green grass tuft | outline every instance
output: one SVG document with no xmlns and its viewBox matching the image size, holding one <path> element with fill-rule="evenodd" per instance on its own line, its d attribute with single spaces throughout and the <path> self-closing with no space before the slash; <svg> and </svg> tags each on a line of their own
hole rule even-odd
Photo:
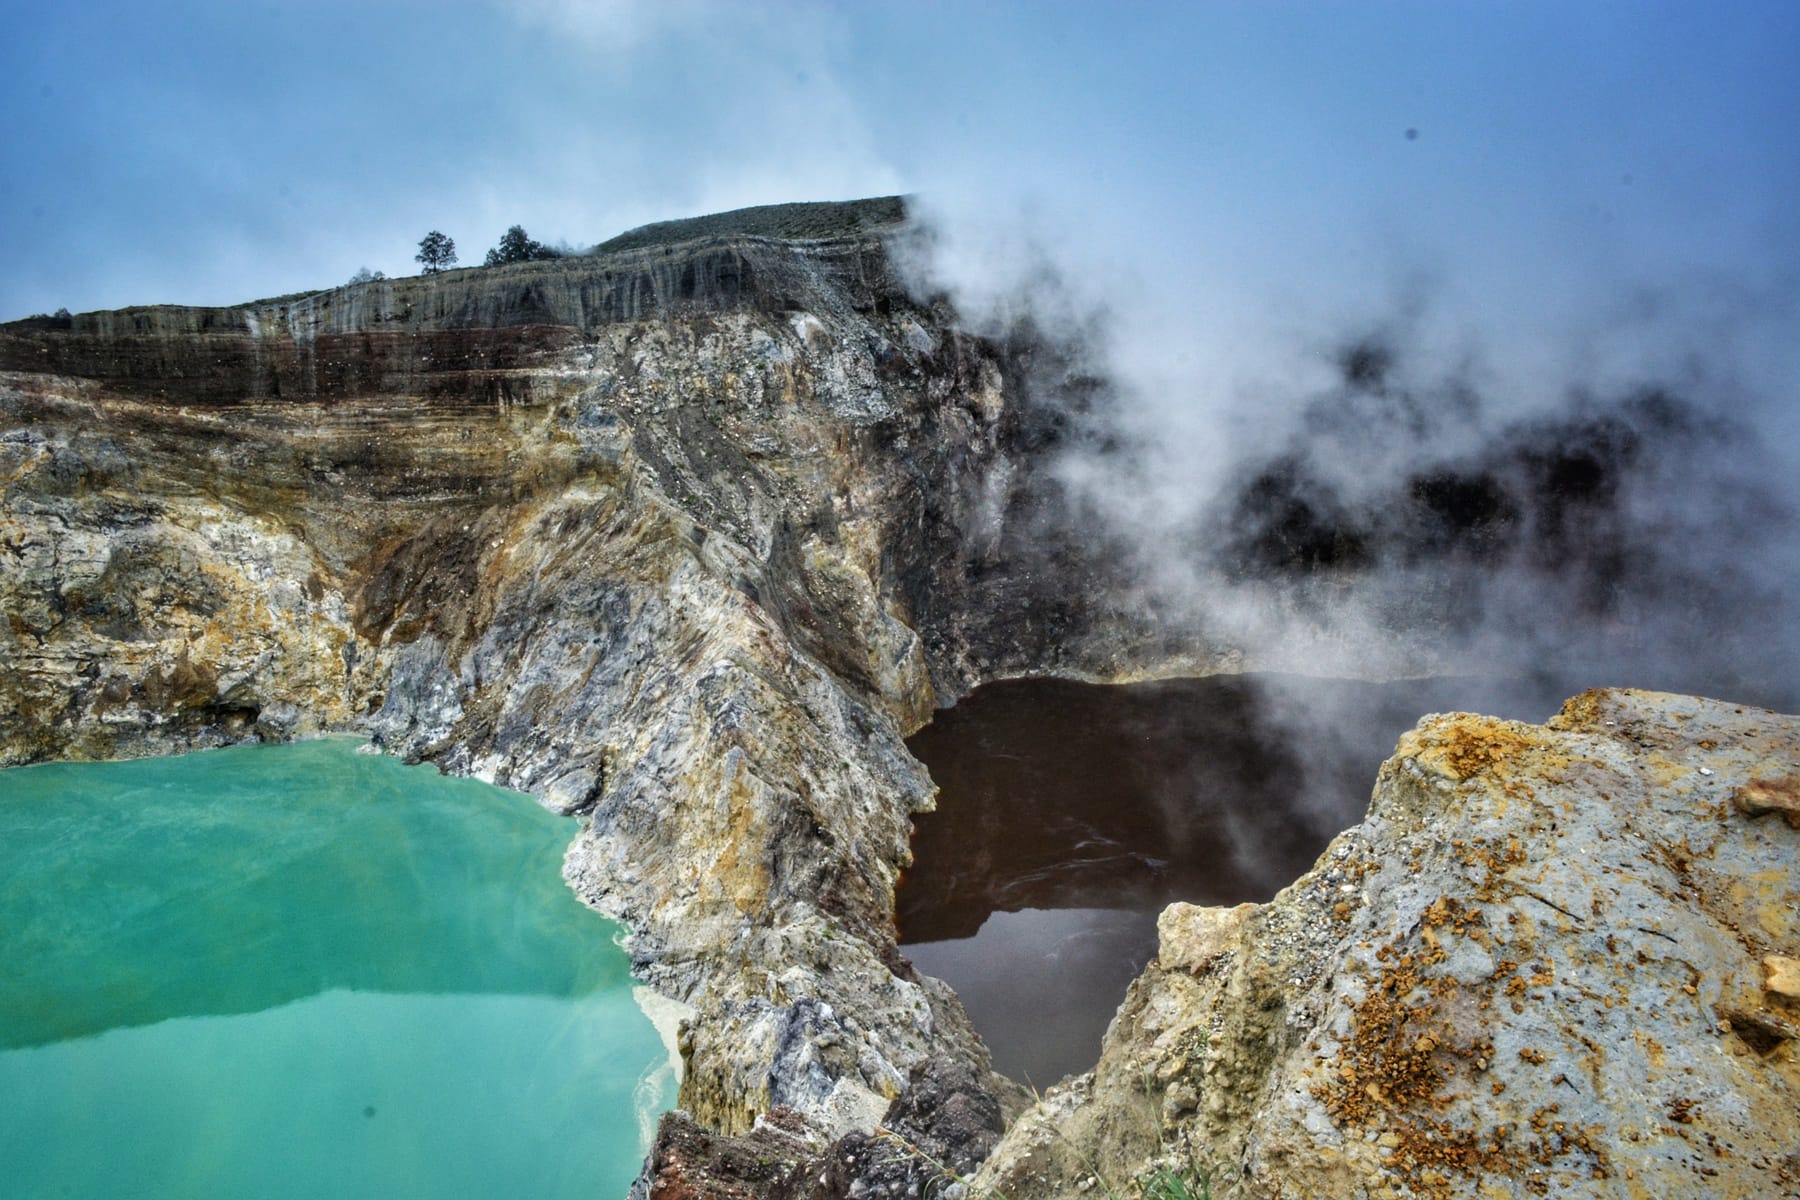
<svg viewBox="0 0 1800 1200">
<path fill-rule="evenodd" d="M 1180 1172 L 1167 1168 L 1159 1168 L 1140 1180 L 1138 1186 L 1142 1200 L 1211 1200 L 1210 1181 L 1203 1173 Z"/>
</svg>

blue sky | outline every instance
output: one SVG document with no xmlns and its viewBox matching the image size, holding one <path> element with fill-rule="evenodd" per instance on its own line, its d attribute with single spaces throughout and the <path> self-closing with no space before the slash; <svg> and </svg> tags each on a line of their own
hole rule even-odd
<svg viewBox="0 0 1800 1200">
<path fill-rule="evenodd" d="M 417 239 L 431 227 L 451 233 L 468 264 L 517 221 L 540 239 L 587 245 L 644 221 L 756 203 L 916 191 L 977 243 L 1029 234 L 1073 273 L 1107 276 L 1103 292 L 1144 288 L 1208 327 L 1268 324 L 1313 307 L 1323 314 L 1424 288 L 1470 318 L 1530 327 L 1646 289 L 1703 286 L 1757 296 L 1793 293 L 1800 258 L 1800 5 L 1789 3 L 1254 3 L 1134 4 L 604 0 L 71 3 L 11 6 L 0 64 L 8 136 L 0 147 L 0 317 L 154 302 L 227 303 L 340 283 L 360 266 L 411 274 Z"/>
<path fill-rule="evenodd" d="M 1 42 L 0 317 L 164 302 L 225 305 L 341 284 L 361 267 L 406 275 L 425 231 L 445 230 L 471 265 L 515 222 L 541 240 L 587 246 L 640 223 L 754 204 L 912 192 L 941 231 L 930 269 L 974 325 L 1027 304 L 1040 322 L 1075 321 L 1114 390 L 1105 418 L 1133 449 L 1133 468 L 1070 451 L 1057 466 L 1087 507 L 1158 565 L 1247 458 L 1283 448 L 1337 385 L 1336 355 L 1348 339 L 1374 333 L 1401 349 L 1401 382 L 1411 395 L 1480 394 L 1483 417 L 1440 424 L 1426 447 L 1384 434 L 1330 464 L 1337 485 L 1378 487 L 1428 454 L 1447 462 L 1518 418 L 1664 386 L 1691 400 L 1709 427 L 1744 429 L 1736 485 L 1645 499 L 1688 553 L 1736 555 L 1771 597 L 1795 594 L 1792 521 L 1776 521 L 1746 553 L 1733 497 L 1748 490 L 1800 508 L 1800 0 L 1492 0 L 1137 3 L 908 0 L 160 0 L 156 3 L 11 4 Z M 1184 596 L 1194 581 L 1172 568 L 1167 587 Z"/>
</svg>

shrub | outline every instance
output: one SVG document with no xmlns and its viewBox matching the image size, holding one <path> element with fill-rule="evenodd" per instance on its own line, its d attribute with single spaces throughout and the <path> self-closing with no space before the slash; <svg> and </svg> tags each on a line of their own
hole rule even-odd
<svg viewBox="0 0 1800 1200">
<path fill-rule="evenodd" d="M 521 225 L 514 225 L 507 230 L 500 240 L 499 245 L 487 252 L 484 265 L 490 267 L 509 263 L 540 260 L 560 257 L 559 252 L 530 238 Z"/>
</svg>

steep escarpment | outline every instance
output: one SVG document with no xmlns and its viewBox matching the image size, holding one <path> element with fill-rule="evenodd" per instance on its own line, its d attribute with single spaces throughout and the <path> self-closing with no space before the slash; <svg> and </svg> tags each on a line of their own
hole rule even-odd
<svg viewBox="0 0 1800 1200">
<path fill-rule="evenodd" d="M 1137 1180 L 1210 1186 L 1212 1196 L 1771 1196 L 1800 1194 L 1800 834 L 1793 816 L 1800 761 L 1800 719 L 1666 693 L 1610 691 L 1580 695 L 1543 727 L 1457 714 L 1425 718 L 1382 769 L 1367 820 L 1338 838 L 1313 869 L 1267 905 L 1206 909 L 1177 904 L 1162 914 L 1159 960 L 1132 987 L 1094 1072 L 1051 1092 L 1017 1123 L 974 1184 L 1009 1197 L 1075 1196 Z"/>
<path fill-rule="evenodd" d="M 914 813 L 932 803 L 932 785 L 901 739 L 974 682 L 1035 671 L 1108 679 L 1253 666 L 1133 588 L 1115 547 L 1073 536 L 1050 461 L 1094 382 L 1067 351 L 1028 336 L 977 338 L 899 279 L 889 227 L 807 211 L 805 228 L 711 219 L 656 228 L 595 256 L 365 284 L 229 309 L 152 308 L 0 326 L 0 760 L 133 755 L 326 730 L 360 730 L 395 752 L 521 789 L 585 818 L 565 871 L 583 898 L 629 925 L 636 972 L 681 1006 L 682 1112 L 666 1118 L 643 1184 L 668 1196 L 916 1194 L 970 1172 L 1000 1139 L 1007 1094 L 954 997 L 895 950 L 892 896 Z M 1546 729 L 1455 716 L 1424 723 L 1385 769 L 1371 816 L 1272 905 L 1233 911 L 1172 909 L 1160 961 L 1132 989 L 1097 1070 L 1026 1113 L 979 1180 L 1014 1198 L 1079 1192 L 1158 1169 L 1206 1173 L 1217 1195 L 1475 1193 L 1488 1182 L 1567 1194 L 1694 1181 L 1790 1188 L 1793 1096 L 1794 855 L 1788 826 L 1744 812 L 1791 805 L 1797 758 L 1791 719 L 1670 697 L 1610 692 L 1575 704 Z M 1403 665 L 1417 648 L 1397 633 L 1373 657 Z"/>
<path fill-rule="evenodd" d="M 123 394 L 187 405 L 235 405 L 251 399 L 330 400 L 373 394 L 399 394 L 441 401 L 512 402 L 531 399 L 532 367 L 572 345 L 582 330 L 705 312 L 751 310 L 769 313 L 834 311 L 848 306 L 871 312 L 891 303 L 893 283 L 878 237 L 808 243 L 804 252 L 792 252 L 790 242 L 736 236 L 648 246 L 612 253 L 351 284 L 329 290 L 230 308 L 146 307 L 23 321 L 0 327 L 0 358 L 9 368 L 96 380 Z"/>
<path fill-rule="evenodd" d="M 942 1153 L 970 1163 L 999 1130 L 992 1079 L 956 999 L 895 954 L 891 898 L 914 811 L 931 803 L 931 783 L 900 742 L 939 703 L 989 674 L 1059 663 L 1102 675 L 1147 659 L 1141 622 L 1097 619 L 1070 580 L 1103 568 L 1089 549 L 1046 535 L 1032 473 L 1046 437 L 1017 383 L 1023 372 L 1055 372 L 1054 355 L 959 332 L 947 308 L 913 299 L 897 280 L 881 235 L 795 241 L 728 233 L 568 260 L 364 284 L 231 310 L 149 309 L 17 323 L 0 329 L 0 610 L 0 761 L 128 755 L 330 729 L 366 730 L 392 750 L 528 791 L 587 820 L 566 867 L 579 893 L 629 925 L 638 973 L 688 1008 L 682 1102 L 698 1133 L 744 1134 L 771 1112 L 788 1113 L 814 1140 L 872 1128 L 898 1102 L 912 1136 L 930 1141 L 943 1110 L 989 1114 L 960 1124 Z"/>
</svg>

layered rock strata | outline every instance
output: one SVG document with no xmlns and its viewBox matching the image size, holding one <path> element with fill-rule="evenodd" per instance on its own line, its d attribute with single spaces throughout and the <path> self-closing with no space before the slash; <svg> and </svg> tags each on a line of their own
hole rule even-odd
<svg viewBox="0 0 1800 1200">
<path fill-rule="evenodd" d="M 803 242 L 725 233 L 680 242 L 679 228 L 619 253 L 357 285 L 233 309 L 146 308 L 0 326 L 0 762 L 131 755 L 324 730 L 366 730 L 392 751 L 523 790 L 587 820 L 566 861 L 576 891 L 629 927 L 637 972 L 689 1008 L 681 1105 L 697 1129 L 738 1135 L 779 1109 L 824 1139 L 872 1127 L 923 1078 L 972 1063 L 971 1102 L 993 1102 L 984 1053 L 948 989 L 915 973 L 893 949 L 892 884 L 908 856 L 909 814 L 932 802 L 931 784 L 900 739 L 975 680 L 1027 666 L 1143 661 L 1118 622 L 1089 621 L 1071 584 L 1080 556 L 1040 535 L 1025 499 L 1038 432 L 1016 381 L 1048 360 L 958 331 L 947 308 L 911 299 L 877 230 Z"/>
<path fill-rule="evenodd" d="M 1162 915 L 1159 960 L 1132 986 L 1093 1072 L 1049 1093 L 1017 1122 L 974 1181 L 974 1192 L 1021 1198 L 1210 1188 L 1212 1197 L 1800 1196 L 1800 1006 L 1791 969 L 1800 948 L 1800 837 L 1777 801 L 1800 779 L 1800 718 L 1684 696 L 1609 690 L 1576 696 L 1544 727 L 1459 714 L 1424 718 L 1381 769 L 1367 820 L 1338 838 L 1314 868 L 1270 903 L 1222 910 L 1176 905 Z"/>
<path fill-rule="evenodd" d="M 1039 459 L 1070 433 L 1033 395 L 1087 386 L 1051 346 L 973 337 L 898 280 L 887 230 L 798 239 L 736 233 L 727 221 L 659 230 L 600 256 L 377 282 L 231 309 L 149 308 L 0 326 L 0 760 L 132 755 L 325 730 L 365 731 L 394 751 L 523 790 L 586 819 L 566 869 L 583 898 L 627 923 L 637 973 L 686 1008 L 682 1110 L 666 1119 L 641 1189 L 662 1196 L 899 1196 L 962 1186 L 1000 1136 L 1004 1092 L 953 995 L 912 970 L 893 946 L 892 885 L 931 785 L 900 739 L 976 681 L 1031 671 L 1110 679 L 1248 667 L 1125 588 L 1101 545 L 1070 542 Z M 1456 717 L 1426 721 L 1384 770 L 1369 819 L 1269 906 L 1165 915 L 1162 959 L 1132 988 L 1095 1073 L 1049 1095 L 1010 1131 L 975 1184 L 1016 1199 L 1207 1179 L 1215 1196 L 1776 1193 L 1793 1188 L 1796 913 L 1794 720 L 1679 698 L 1610 692 L 1575 702 L 1545 728 Z"/>
</svg>

